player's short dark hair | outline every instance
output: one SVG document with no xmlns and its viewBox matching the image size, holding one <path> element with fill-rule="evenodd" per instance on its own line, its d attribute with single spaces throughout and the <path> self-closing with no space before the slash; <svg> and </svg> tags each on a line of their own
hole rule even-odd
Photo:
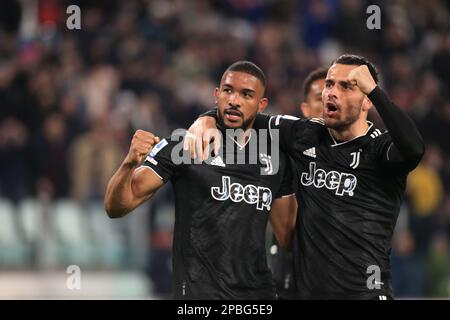
<svg viewBox="0 0 450 320">
<path fill-rule="evenodd" d="M 375 82 L 378 84 L 379 79 L 377 70 L 373 63 L 371 62 L 366 58 L 362 56 L 351 54 L 343 54 L 335 60 L 332 64 L 356 65 L 366 65 Z"/>
<path fill-rule="evenodd" d="M 228 67 L 226 71 L 225 70 L 224 75 L 228 72 L 230 71 L 247 73 L 259 79 L 263 85 L 263 86 L 265 90 L 266 84 L 266 78 L 264 73 L 257 65 L 252 62 L 248 61 L 237 61 Z"/>
<path fill-rule="evenodd" d="M 317 80 L 321 79 L 325 79 L 328 71 L 328 68 L 324 67 L 319 67 L 308 74 L 303 84 L 303 101 L 306 101 L 308 95 L 310 91 L 312 83 Z"/>
</svg>

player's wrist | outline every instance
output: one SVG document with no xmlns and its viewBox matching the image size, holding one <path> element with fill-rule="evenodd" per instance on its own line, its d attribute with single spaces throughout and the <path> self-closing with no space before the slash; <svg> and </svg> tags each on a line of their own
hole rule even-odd
<svg viewBox="0 0 450 320">
<path fill-rule="evenodd" d="M 127 156 L 122 163 L 121 167 L 126 170 L 133 170 L 138 167 L 140 163 L 138 160 L 131 157 Z"/>
<path fill-rule="evenodd" d="M 380 104 L 380 101 L 382 101 L 385 95 L 384 91 L 377 85 L 373 88 L 373 90 L 368 93 L 367 96 L 372 102 L 376 107 Z"/>
<path fill-rule="evenodd" d="M 376 84 L 373 85 L 367 88 L 367 91 L 366 95 L 369 96 L 373 91 L 374 93 L 374 90 L 379 86 Z"/>
</svg>

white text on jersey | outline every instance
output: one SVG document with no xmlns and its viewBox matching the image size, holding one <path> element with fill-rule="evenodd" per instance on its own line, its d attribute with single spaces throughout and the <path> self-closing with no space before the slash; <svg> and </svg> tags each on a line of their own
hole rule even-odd
<svg viewBox="0 0 450 320">
<path fill-rule="evenodd" d="M 309 162 L 309 172 L 303 172 L 301 176 L 301 181 L 302 185 L 307 186 L 313 185 L 314 187 L 319 188 L 325 187 L 330 190 L 336 190 L 335 194 L 341 196 L 346 194 L 353 197 L 354 192 L 357 182 L 357 178 L 352 174 L 333 171 L 326 172 L 325 170 L 318 168 L 316 170 L 316 162 Z"/>
<path fill-rule="evenodd" d="M 256 204 L 256 208 L 259 210 L 264 210 L 264 208 L 270 210 L 272 199 L 272 193 L 270 189 L 265 187 L 257 186 L 251 184 L 244 186 L 239 183 L 230 183 L 230 176 L 222 176 L 222 187 L 211 187 L 211 194 L 213 198 L 220 201 L 224 201 L 230 198 L 234 202 L 239 202 L 244 201 L 249 204 Z"/>
</svg>

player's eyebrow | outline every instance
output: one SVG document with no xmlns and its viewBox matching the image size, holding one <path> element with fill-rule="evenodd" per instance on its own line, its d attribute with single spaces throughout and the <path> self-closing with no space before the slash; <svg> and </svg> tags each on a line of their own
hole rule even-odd
<svg viewBox="0 0 450 320">
<path fill-rule="evenodd" d="M 242 88 L 242 92 L 247 93 L 256 93 L 256 91 L 252 89 L 248 88 L 244 88 L 243 90 Z"/>
<path fill-rule="evenodd" d="M 343 86 L 353 87 L 354 85 L 351 81 L 347 80 L 346 81 L 342 80 L 340 80 L 339 83 L 342 87 Z"/>
</svg>

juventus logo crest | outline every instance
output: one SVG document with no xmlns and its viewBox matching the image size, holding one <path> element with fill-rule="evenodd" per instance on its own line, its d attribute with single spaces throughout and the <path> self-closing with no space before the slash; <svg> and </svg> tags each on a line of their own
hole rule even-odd
<svg viewBox="0 0 450 320">
<path fill-rule="evenodd" d="M 352 161 L 350 165 L 351 168 L 356 169 L 358 167 L 360 160 L 360 156 L 361 150 L 357 152 L 353 152 L 350 154 L 352 157 Z"/>
<path fill-rule="evenodd" d="M 264 153 L 260 153 L 260 159 L 262 163 L 265 167 L 262 172 L 263 175 L 272 175 L 273 173 L 273 169 L 272 165 L 271 156 Z"/>
</svg>

